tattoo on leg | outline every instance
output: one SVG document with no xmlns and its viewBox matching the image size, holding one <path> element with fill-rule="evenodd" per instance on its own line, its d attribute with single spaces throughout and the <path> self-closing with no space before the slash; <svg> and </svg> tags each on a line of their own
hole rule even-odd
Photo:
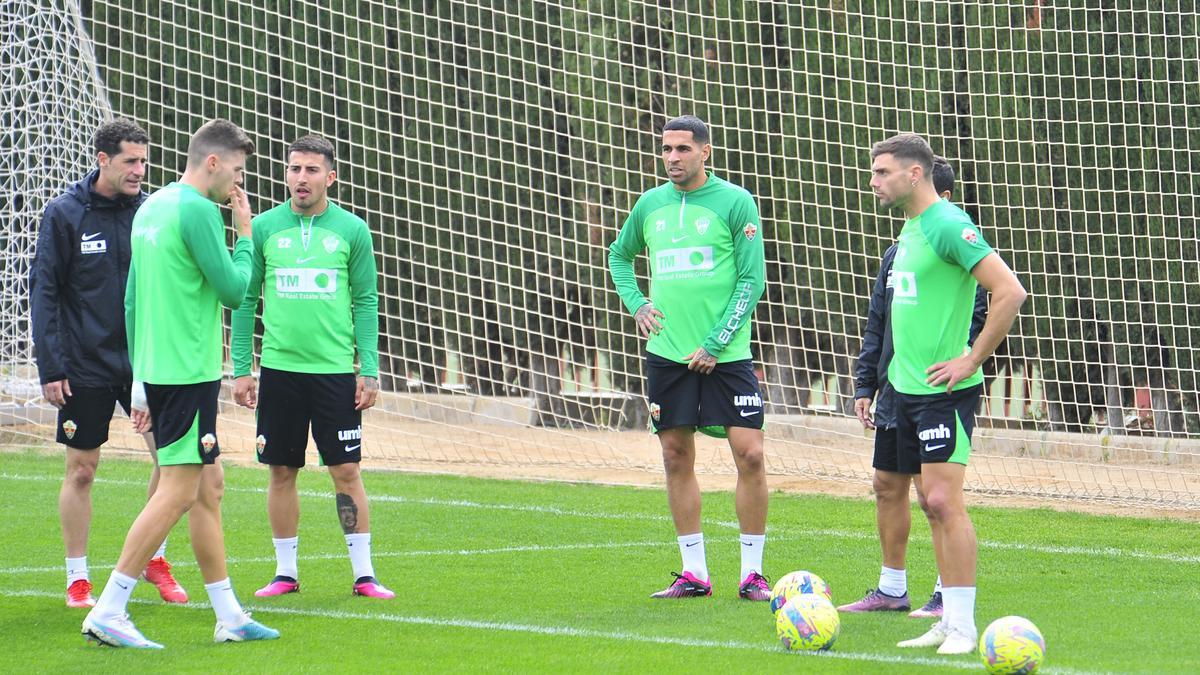
<svg viewBox="0 0 1200 675">
<path fill-rule="evenodd" d="M 357 517 L 358 509 L 353 499 L 350 495 L 343 493 L 336 493 L 336 503 L 339 519 L 345 534 L 350 534 L 355 532 L 357 527 Z"/>
</svg>

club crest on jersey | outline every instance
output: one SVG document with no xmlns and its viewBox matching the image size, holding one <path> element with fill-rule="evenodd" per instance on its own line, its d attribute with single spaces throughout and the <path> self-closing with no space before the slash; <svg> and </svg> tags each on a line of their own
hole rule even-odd
<svg viewBox="0 0 1200 675">
<path fill-rule="evenodd" d="M 697 229 L 698 234 L 703 235 L 705 234 L 710 225 L 710 220 L 706 218 L 700 218 L 695 221 L 696 231 Z"/>
<path fill-rule="evenodd" d="M 757 233 L 757 226 L 753 223 L 747 223 L 743 230 L 743 233 L 747 240 L 752 241 L 755 237 Z"/>
<path fill-rule="evenodd" d="M 203 449 L 205 454 L 211 453 L 216 444 L 216 440 L 215 435 L 211 433 L 207 433 L 200 439 L 200 443 Z"/>
<path fill-rule="evenodd" d="M 323 245 L 326 252 L 331 254 L 336 251 L 339 245 L 339 241 L 336 236 L 331 235 L 323 239 Z"/>
<path fill-rule="evenodd" d="M 961 237 L 968 243 L 974 245 L 978 243 L 978 236 L 974 229 L 969 227 L 967 227 L 962 230 Z"/>
<path fill-rule="evenodd" d="M 63 422 L 62 426 L 65 436 L 69 439 L 73 439 L 74 436 L 77 430 L 77 424 L 72 420 L 69 419 Z"/>
<path fill-rule="evenodd" d="M 651 416 L 654 422 L 659 422 L 661 417 L 661 406 L 656 403 L 650 403 L 650 410 Z"/>
<path fill-rule="evenodd" d="M 265 448 L 266 442 L 265 436 L 260 434 L 256 439 L 256 448 L 257 454 L 261 455 Z"/>
</svg>

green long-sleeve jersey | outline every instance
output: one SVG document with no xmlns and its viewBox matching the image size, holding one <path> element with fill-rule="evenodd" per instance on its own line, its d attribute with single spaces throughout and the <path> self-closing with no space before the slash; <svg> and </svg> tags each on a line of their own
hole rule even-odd
<svg viewBox="0 0 1200 675">
<path fill-rule="evenodd" d="M 233 309 L 241 304 L 250 277 L 251 245 L 249 238 L 239 237 L 231 257 L 225 242 L 224 225 L 218 206 L 190 185 L 172 182 L 148 198 L 134 216 L 131 233 L 131 262 L 125 298 L 125 320 L 134 380 L 161 385 L 193 384 L 221 379 L 223 368 L 222 304 Z"/>
<path fill-rule="evenodd" d="M 235 376 L 250 375 L 255 314 L 261 294 L 264 303 L 261 365 L 274 369 L 313 374 L 353 373 L 356 346 L 362 376 L 378 377 L 378 301 L 376 269 L 370 232 L 362 219 L 331 202 L 323 213 L 309 217 L 293 212 L 290 200 L 254 218 L 252 272 L 244 303 L 232 316 L 232 352 Z"/>
<path fill-rule="evenodd" d="M 632 314 L 648 301 L 638 286 L 632 262 L 644 250 L 648 250 L 650 267 L 650 301 L 663 315 L 663 330 L 649 338 L 646 351 L 682 364 L 699 346 L 722 362 L 750 359 L 750 326 L 754 310 L 765 289 L 765 257 L 757 207 L 748 191 L 709 173 L 703 186 L 691 191 L 681 191 L 669 182 L 648 191 L 639 198 L 609 250 L 609 272 L 622 301 Z"/>
</svg>

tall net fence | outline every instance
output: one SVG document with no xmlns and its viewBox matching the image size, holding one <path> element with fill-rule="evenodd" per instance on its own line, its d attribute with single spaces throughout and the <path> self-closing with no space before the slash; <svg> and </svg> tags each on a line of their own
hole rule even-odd
<svg viewBox="0 0 1200 675">
<path fill-rule="evenodd" d="M 663 122 L 693 112 L 714 127 L 714 172 L 752 191 L 761 210 L 768 262 L 768 290 L 756 313 L 754 348 L 768 403 L 769 472 L 808 478 L 863 481 L 870 476 L 871 441 L 851 417 L 852 369 L 880 256 L 899 231 L 900 219 L 879 209 L 867 186 L 870 144 L 899 131 L 920 132 L 958 171 L 955 195 L 1032 293 L 1009 339 L 992 363 L 967 487 L 982 492 L 1200 508 L 1200 396 L 1196 375 L 1200 330 L 1196 202 L 1200 189 L 1200 67 L 1197 14 L 1192 3 L 1135 2 L 1107 11 L 1085 2 L 914 3 L 897 0 L 810 2 L 451 2 L 296 1 L 285 4 L 232 0 L 212 6 L 141 0 L 70 3 L 4 3 L 5 20 L 44 37 L 4 41 L 4 81 L 40 83 L 25 95 L 5 87 L 4 201 L 24 209 L 6 236 L 3 332 L 7 400 L 20 442 L 52 437 L 31 385 L 24 284 L 39 208 L 88 164 L 81 145 L 108 106 L 151 131 L 155 187 L 176 178 L 190 133 L 210 117 L 227 117 L 247 129 L 259 147 L 246 182 L 259 212 L 287 198 L 282 172 L 286 144 L 307 132 L 326 134 L 339 148 L 335 199 L 370 223 L 380 270 L 382 403 L 366 417 L 368 456 L 420 468 L 550 467 L 585 476 L 606 470 L 659 471 L 656 443 L 647 432 L 640 338 L 608 281 L 605 252 L 638 194 L 664 180 L 656 147 Z M 250 416 L 227 405 L 221 446 L 252 450 Z M 721 445 L 703 444 L 700 461 L 705 471 L 727 473 L 734 467 Z M 75 157 L 53 176 L 39 173 L 57 153 Z M 79 20 L 94 41 L 96 71 Z"/>
</svg>

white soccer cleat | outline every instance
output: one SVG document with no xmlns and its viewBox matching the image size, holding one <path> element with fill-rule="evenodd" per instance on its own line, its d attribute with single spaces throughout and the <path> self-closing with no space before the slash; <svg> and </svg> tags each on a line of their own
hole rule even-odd
<svg viewBox="0 0 1200 675">
<path fill-rule="evenodd" d="M 126 614 L 109 619 L 100 619 L 93 616 L 94 610 L 85 619 L 82 625 L 82 634 L 88 641 L 102 645 L 121 648 L 163 649 L 162 645 L 149 640 L 137 629 Z"/>
<path fill-rule="evenodd" d="M 251 619 L 248 611 L 243 616 L 244 623 L 239 626 L 233 626 L 218 620 L 214 630 L 214 642 L 220 643 L 227 642 L 239 642 L 277 639 L 280 635 L 278 631 Z"/>
<path fill-rule="evenodd" d="M 898 642 L 897 646 L 903 648 L 916 648 L 939 647 L 947 640 L 949 627 L 940 621 L 932 626 L 926 633 L 919 637 Z"/>
<path fill-rule="evenodd" d="M 967 632 L 959 628 L 950 628 L 944 640 L 936 653 L 944 655 L 953 655 L 974 653 L 977 648 L 977 636 L 975 631 Z"/>
</svg>

